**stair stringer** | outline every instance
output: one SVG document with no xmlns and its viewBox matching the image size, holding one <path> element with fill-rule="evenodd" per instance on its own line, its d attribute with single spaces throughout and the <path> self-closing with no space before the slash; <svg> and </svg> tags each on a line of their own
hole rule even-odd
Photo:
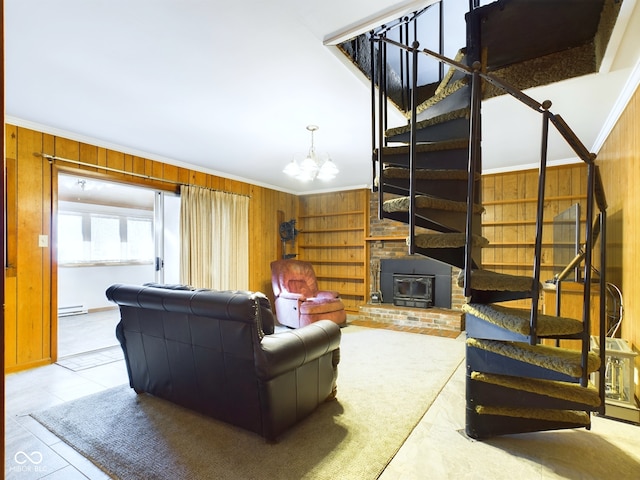
<svg viewBox="0 0 640 480">
<path fill-rule="evenodd" d="M 579 379 L 563 373 L 553 371 L 549 369 L 518 360 L 502 356 L 496 353 L 477 348 L 467 346 L 466 356 L 467 364 L 472 371 L 494 374 L 533 378 L 577 383 Z"/>
<path fill-rule="evenodd" d="M 495 436 L 557 430 L 583 428 L 590 429 L 591 424 L 588 416 L 581 422 L 569 422 L 508 416 L 480 414 L 471 407 L 467 405 L 466 409 L 465 430 L 466 435 L 477 440 L 487 439 Z"/>
<path fill-rule="evenodd" d="M 539 391 L 532 391 L 522 388 L 512 388 L 502 385 L 498 385 L 474 379 L 474 372 L 467 371 L 467 390 L 469 394 L 469 404 L 474 406 L 479 405 L 514 408 L 569 410 L 594 410 L 599 406 L 599 402 L 593 402 L 593 393 L 596 389 L 592 386 L 583 399 L 566 399 Z M 583 388 L 576 385 L 576 388 Z"/>
</svg>

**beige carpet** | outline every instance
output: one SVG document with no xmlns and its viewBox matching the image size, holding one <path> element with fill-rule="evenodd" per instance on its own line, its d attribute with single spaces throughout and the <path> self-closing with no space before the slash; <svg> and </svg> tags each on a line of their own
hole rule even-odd
<svg viewBox="0 0 640 480">
<path fill-rule="evenodd" d="M 267 444 L 261 437 L 184 409 L 148 395 L 137 396 L 130 388 L 118 387 L 33 414 L 35 418 L 113 477 L 125 479 L 210 479 L 376 479 L 392 458 L 464 358 L 464 340 L 352 326 L 342 329 L 341 358 L 339 369 L 337 401 L 322 405 L 315 413 L 283 435 L 277 444 Z"/>
</svg>

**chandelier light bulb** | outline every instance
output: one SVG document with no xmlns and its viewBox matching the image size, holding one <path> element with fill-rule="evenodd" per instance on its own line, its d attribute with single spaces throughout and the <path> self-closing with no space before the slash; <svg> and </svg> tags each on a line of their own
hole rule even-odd
<svg viewBox="0 0 640 480">
<path fill-rule="evenodd" d="M 295 177 L 300 174 L 300 168 L 295 159 L 291 159 L 293 160 L 287 164 L 283 170 L 283 174 L 284 173 L 290 176 Z"/>
<path fill-rule="evenodd" d="M 336 177 L 339 172 L 339 170 L 333 161 L 329 157 L 321 166 L 317 176 L 321 180 L 331 180 Z"/>
</svg>

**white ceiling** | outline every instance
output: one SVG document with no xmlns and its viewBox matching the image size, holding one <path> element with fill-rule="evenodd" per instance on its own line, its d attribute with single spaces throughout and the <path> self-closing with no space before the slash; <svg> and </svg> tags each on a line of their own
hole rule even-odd
<svg viewBox="0 0 640 480">
<path fill-rule="evenodd" d="M 58 176 L 58 190 L 59 212 L 69 208 L 73 211 L 83 211 L 100 212 L 107 208 L 125 208 L 154 211 L 156 193 L 152 189 L 116 182 L 112 182 L 100 179 L 75 175 L 61 172 Z"/>
<path fill-rule="evenodd" d="M 89 143 L 290 192 L 305 193 L 370 185 L 370 93 L 368 84 L 323 41 L 350 27 L 415 9 L 428 1 L 349 0 L 313 2 L 294 0 L 249 1 L 162 0 L 5 0 L 5 55 L 6 121 Z M 620 45 L 607 53 L 608 71 L 530 90 L 536 100 L 553 100 L 552 112 L 561 114 L 589 147 L 593 148 L 627 80 L 636 70 L 639 55 L 640 7 L 634 9 L 636 0 L 624 0 L 622 16 L 629 21 L 613 35 L 620 38 Z M 539 119 L 525 108 L 502 97 L 485 102 L 483 137 L 484 170 L 512 168 L 537 162 L 538 139 L 529 145 L 515 127 L 530 125 L 539 129 Z M 321 126 L 315 137 L 316 150 L 329 153 L 342 172 L 333 182 L 303 184 L 285 177 L 280 171 L 293 156 L 307 153 L 310 141 L 308 123 Z M 550 160 L 563 161 L 574 155 L 553 141 Z M 394 112 L 389 123 L 399 126 L 404 120 Z"/>
</svg>

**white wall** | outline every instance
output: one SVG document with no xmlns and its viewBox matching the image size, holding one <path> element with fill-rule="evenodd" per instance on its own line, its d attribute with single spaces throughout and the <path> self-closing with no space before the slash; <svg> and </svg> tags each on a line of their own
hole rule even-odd
<svg viewBox="0 0 640 480">
<path fill-rule="evenodd" d="M 115 305 L 106 299 L 105 292 L 110 285 L 117 283 L 141 284 L 155 281 L 155 272 L 153 263 L 145 265 L 97 266 L 75 267 L 67 267 L 59 266 L 58 271 L 58 308 L 77 305 L 82 305 L 89 310 L 98 308 L 115 307 Z"/>
</svg>

